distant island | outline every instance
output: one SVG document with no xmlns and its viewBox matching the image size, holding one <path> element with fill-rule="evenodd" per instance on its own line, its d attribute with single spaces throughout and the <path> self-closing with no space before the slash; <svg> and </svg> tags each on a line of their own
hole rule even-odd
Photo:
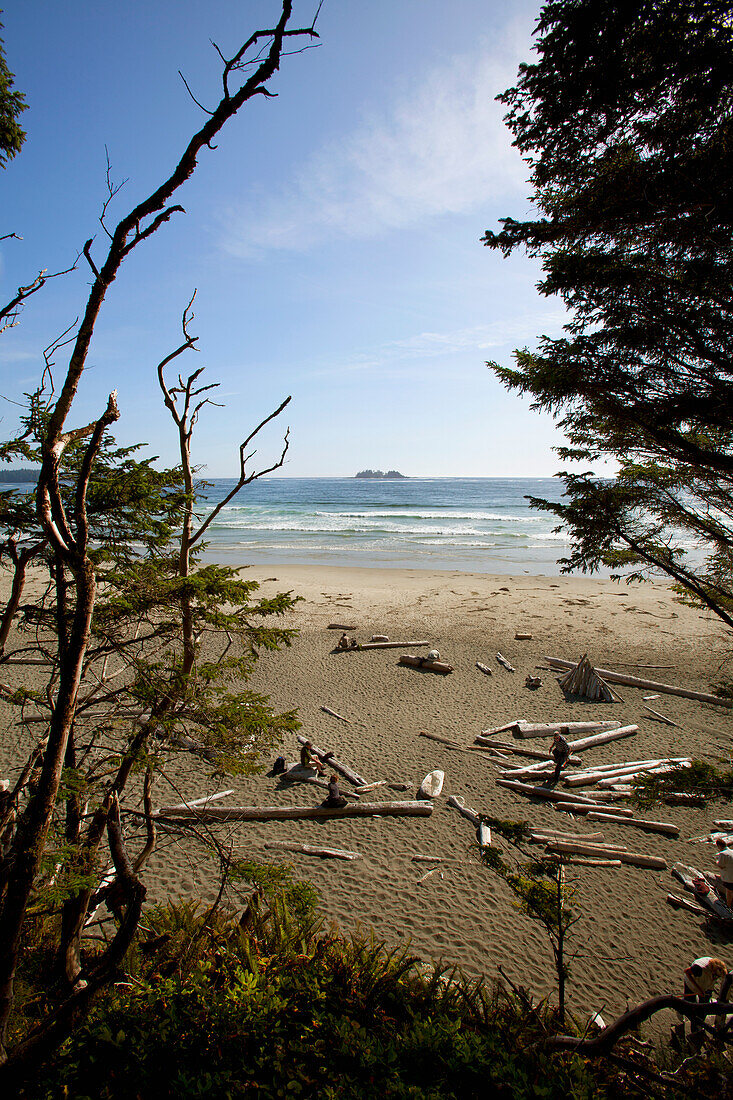
<svg viewBox="0 0 733 1100">
<path fill-rule="evenodd" d="M 0 482 L 23 483 L 33 483 L 37 482 L 39 474 L 39 469 L 23 468 L 11 469 L 0 470 Z"/>
<path fill-rule="evenodd" d="M 367 469 L 356 473 L 355 478 L 384 479 L 405 479 L 406 475 L 404 475 L 398 471 L 394 470 L 389 470 L 386 473 L 380 470 L 375 470 Z"/>
</svg>

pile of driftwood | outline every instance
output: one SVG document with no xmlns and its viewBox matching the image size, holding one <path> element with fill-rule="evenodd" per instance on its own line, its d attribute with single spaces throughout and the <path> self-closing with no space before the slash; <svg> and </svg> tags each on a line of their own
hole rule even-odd
<svg viewBox="0 0 733 1100">
<path fill-rule="evenodd" d="M 601 702 L 613 702 L 617 697 L 600 676 L 590 663 L 587 654 L 584 654 L 576 665 L 564 676 L 559 681 L 560 686 L 566 693 L 584 697 L 592 701 Z"/>
<path fill-rule="evenodd" d="M 599 765 L 565 777 L 563 781 L 563 786 L 572 788 L 576 787 L 595 786 L 601 789 L 617 788 L 632 779 L 641 776 L 667 773 L 679 768 L 691 767 L 691 758 L 656 758 L 657 759 L 620 762 L 615 764 Z"/>
<path fill-rule="evenodd" d="M 614 683 L 646 689 L 651 691 L 683 697 L 729 708 L 733 708 L 733 700 L 720 696 L 696 691 L 628 675 L 611 670 L 596 668 L 596 674 L 608 683 Z M 555 657 L 545 656 L 544 660 L 553 668 L 560 670 L 573 670 L 578 663 Z"/>
<path fill-rule="evenodd" d="M 618 730 L 621 726 L 621 722 L 612 720 L 600 721 L 578 721 L 574 722 L 560 721 L 553 723 L 532 723 L 522 719 L 516 719 L 504 725 L 483 731 L 476 738 L 476 742 L 490 745 L 495 744 L 495 735 L 502 733 L 511 734 L 520 738 L 549 737 L 562 727 L 574 734 Z M 636 732 L 639 727 L 634 727 L 632 732 Z M 630 731 L 632 727 L 624 727 Z"/>
</svg>

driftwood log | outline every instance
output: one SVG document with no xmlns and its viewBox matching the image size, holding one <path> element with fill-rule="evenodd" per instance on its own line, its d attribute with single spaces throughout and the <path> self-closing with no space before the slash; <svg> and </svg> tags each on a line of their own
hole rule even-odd
<svg viewBox="0 0 733 1100">
<path fill-rule="evenodd" d="M 208 822 L 290 820 L 307 819 L 326 820 L 339 817 L 394 816 L 428 816 L 432 813 L 433 805 L 430 801 L 402 801 L 378 803 L 360 803 L 337 808 L 327 808 L 320 806 L 290 806 L 260 807 L 252 806 L 182 809 L 167 813 L 166 817 L 179 820 L 192 818 Z M 155 817 L 161 816 L 160 811 Z"/>
<path fill-rule="evenodd" d="M 591 802 L 587 801 L 581 803 L 573 801 L 574 802 L 560 802 L 554 809 L 579 815 L 586 815 L 591 812 L 601 812 L 616 817 L 624 817 L 633 816 L 634 812 L 631 808 L 617 806 L 598 801 Z"/>
<path fill-rule="evenodd" d="M 631 817 L 610 815 L 605 812 L 592 811 L 587 814 L 588 819 L 604 823 L 612 822 L 631 826 L 645 831 L 658 833 L 675 838 L 679 838 L 680 829 L 672 823 L 660 822 Z"/>
<path fill-rule="evenodd" d="M 573 794 L 567 793 L 538 785 L 527 784 L 517 780 L 497 779 L 496 784 L 524 795 L 536 797 L 555 802 L 579 804 L 599 808 L 596 801 Z"/>
<path fill-rule="evenodd" d="M 265 849 L 274 849 L 326 858 L 333 858 L 351 861 L 362 858 L 361 853 L 339 849 L 323 847 L 317 847 L 306 844 L 301 844 L 284 841 L 271 841 L 264 844 Z"/>
<path fill-rule="evenodd" d="M 185 808 L 201 806 L 228 796 L 234 793 L 233 789 L 223 791 L 213 794 L 178 804 L 174 806 L 161 808 L 160 812 L 165 813 Z"/>
<path fill-rule="evenodd" d="M 697 915 L 708 916 L 707 911 L 690 899 L 670 893 L 666 895 L 666 901 L 674 908 L 687 910 Z"/>
<path fill-rule="evenodd" d="M 612 720 L 600 721 L 581 721 L 573 722 L 559 721 L 555 723 L 530 723 L 519 719 L 515 724 L 515 731 L 518 736 L 523 738 L 540 737 L 550 737 L 556 731 L 563 727 L 573 734 L 590 733 L 603 730 L 610 730 L 618 728 L 621 723 Z"/>
<path fill-rule="evenodd" d="M 481 820 L 479 814 L 474 810 L 465 806 L 463 798 L 459 796 L 452 795 L 447 798 L 447 803 L 455 808 L 475 826 L 479 826 Z"/>
<path fill-rule="evenodd" d="M 612 729 L 568 742 L 572 752 L 577 752 L 584 751 L 590 748 L 635 735 L 638 731 L 638 725 L 633 724 L 626 726 L 618 726 Z"/>
<path fill-rule="evenodd" d="M 432 661 L 412 655 L 403 654 L 399 659 L 399 664 L 414 667 L 441 674 L 450 674 L 453 670 L 453 666 L 441 661 Z"/>
<path fill-rule="evenodd" d="M 367 785 L 367 780 L 352 769 L 335 758 L 332 754 L 328 753 L 311 743 L 311 751 L 322 763 L 340 774 L 355 786 L 363 786 Z M 308 739 L 302 735 L 298 734 L 297 739 L 300 744 L 304 745 Z"/>
<path fill-rule="evenodd" d="M 476 663 L 476 667 L 485 674 L 490 676 L 493 675 L 492 670 L 489 666 L 477 661 Z"/>
<path fill-rule="evenodd" d="M 500 652 L 497 652 L 496 657 L 497 661 L 506 669 L 511 672 L 515 672 L 515 668 L 511 664 Z"/>
<path fill-rule="evenodd" d="M 644 679 L 604 669 L 596 669 L 597 673 L 607 681 L 678 696 L 729 708 L 733 708 L 733 700 L 710 694 Z M 553 667 L 559 669 L 573 669 L 577 663 L 558 658 L 546 656 L 544 659 Z"/>
<path fill-rule="evenodd" d="M 556 854 L 580 855 L 604 858 L 616 858 L 628 865 L 655 870 L 664 870 L 668 867 L 665 859 L 641 853 L 630 853 L 624 847 L 613 848 L 597 845 L 566 841 L 550 841 L 546 847 L 546 851 Z"/>
<path fill-rule="evenodd" d="M 670 995 L 662 995 L 650 999 L 628 1011 L 611 1023 L 595 1037 L 591 1039 L 557 1035 L 544 1040 L 542 1044 L 544 1050 L 564 1050 L 586 1057 L 604 1056 L 611 1052 L 616 1043 L 628 1032 L 637 1030 L 642 1023 L 660 1011 L 670 1009 L 690 1019 L 703 1019 L 709 1016 L 723 1017 L 733 1013 L 733 1004 L 725 1001 L 713 1001 L 697 1004 L 680 996 Z M 670 1084 L 675 1084 L 674 1078 L 670 1078 Z"/>
<path fill-rule="evenodd" d="M 431 643 L 427 640 L 419 640 L 415 641 L 391 642 L 371 642 L 361 644 L 353 648 L 359 650 L 384 649 L 401 648 L 419 646 L 429 646 Z"/>
</svg>

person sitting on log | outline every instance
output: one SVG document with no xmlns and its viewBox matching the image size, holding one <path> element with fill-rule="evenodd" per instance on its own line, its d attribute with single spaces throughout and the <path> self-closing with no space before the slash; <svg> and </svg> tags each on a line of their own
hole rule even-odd
<svg viewBox="0 0 733 1100">
<path fill-rule="evenodd" d="M 322 804 L 322 808 L 344 808 L 347 804 L 347 800 L 341 795 L 338 783 L 338 778 L 335 773 L 330 776 L 328 787 L 328 795 Z"/>
<path fill-rule="evenodd" d="M 550 753 L 555 763 L 555 771 L 552 778 L 554 783 L 558 783 L 562 769 L 566 765 L 571 753 L 570 746 L 565 735 L 569 733 L 568 727 L 564 726 L 554 733 L 550 749 Z"/>
<path fill-rule="evenodd" d="M 323 775 L 325 771 L 324 766 L 312 750 L 312 744 L 309 739 L 302 746 L 300 754 L 300 763 L 303 768 L 313 768 L 318 771 L 318 775 Z"/>
<path fill-rule="evenodd" d="M 720 878 L 725 902 L 729 909 L 733 909 L 733 847 L 729 846 L 728 841 L 722 837 L 718 837 L 715 842 L 718 849 L 717 864 L 720 869 Z"/>
<path fill-rule="evenodd" d="M 343 633 L 339 640 L 336 647 L 340 650 L 347 650 L 350 646 L 349 640 L 346 633 Z"/>
</svg>

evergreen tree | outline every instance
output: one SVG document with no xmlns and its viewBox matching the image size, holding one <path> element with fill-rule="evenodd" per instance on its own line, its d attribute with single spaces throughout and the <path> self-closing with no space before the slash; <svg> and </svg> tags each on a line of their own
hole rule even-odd
<svg viewBox="0 0 733 1100">
<path fill-rule="evenodd" d="M 534 499 L 534 505 L 556 513 L 572 536 L 573 548 L 563 568 L 590 571 L 604 563 L 639 578 L 653 569 L 672 576 L 683 593 L 733 626 L 733 201 L 733 22 L 729 0 L 638 0 L 624 5 L 598 4 L 590 0 L 554 0 L 543 7 L 536 30 L 537 62 L 520 66 L 517 84 L 498 98 L 510 108 L 506 120 L 529 167 L 538 217 L 529 221 L 503 220 L 500 232 L 486 232 L 483 243 L 507 254 L 520 247 L 543 262 L 542 294 L 560 296 L 571 314 L 562 339 L 541 338 L 537 352 L 517 351 L 515 368 L 490 364 L 507 387 L 533 396 L 533 407 L 554 413 L 570 444 L 556 449 L 563 460 L 590 464 L 608 458 L 619 466 L 616 480 L 595 478 L 591 471 L 562 473 L 567 491 L 560 505 Z"/>
<path fill-rule="evenodd" d="M 13 88 L 13 74 L 9 70 L 5 58 L 2 39 L 0 37 L 0 167 L 5 167 L 8 160 L 12 159 L 19 151 L 27 135 L 18 123 L 18 118 L 27 107 L 23 94 Z"/>
</svg>

